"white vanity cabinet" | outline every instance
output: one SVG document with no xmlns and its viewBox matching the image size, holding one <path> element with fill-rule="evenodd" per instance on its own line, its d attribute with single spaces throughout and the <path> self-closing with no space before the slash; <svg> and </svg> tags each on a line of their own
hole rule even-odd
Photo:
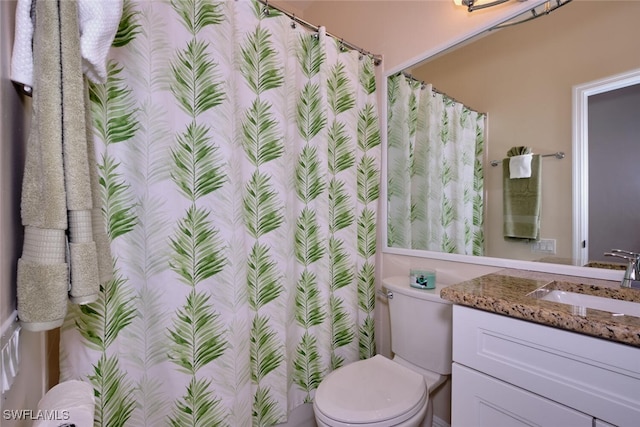
<svg viewBox="0 0 640 427">
<path fill-rule="evenodd" d="M 574 427 L 640 426 L 640 348 L 630 346 L 454 304 L 453 314 L 452 427 L 513 426 Z"/>
</svg>

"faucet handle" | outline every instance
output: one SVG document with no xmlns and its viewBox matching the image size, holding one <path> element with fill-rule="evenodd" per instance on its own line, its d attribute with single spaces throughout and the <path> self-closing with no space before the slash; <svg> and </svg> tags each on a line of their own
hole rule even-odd
<svg viewBox="0 0 640 427">
<path fill-rule="evenodd" d="M 627 255 L 635 258 L 639 258 L 640 257 L 640 253 L 633 252 L 625 250 L 617 249 L 612 249 L 611 252 L 613 254 L 617 254 L 615 253 Z"/>
<path fill-rule="evenodd" d="M 621 287 L 630 287 L 632 282 L 640 280 L 640 254 L 628 251 L 621 250 L 617 249 L 613 249 L 612 251 L 604 254 L 606 256 L 611 256 L 626 259 L 628 262 L 627 268 L 623 277 Z"/>
</svg>

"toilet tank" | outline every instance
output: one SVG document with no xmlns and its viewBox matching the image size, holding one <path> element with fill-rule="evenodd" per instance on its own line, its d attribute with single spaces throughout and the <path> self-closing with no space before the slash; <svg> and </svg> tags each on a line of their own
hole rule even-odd
<svg viewBox="0 0 640 427">
<path fill-rule="evenodd" d="M 394 295 L 388 299 L 391 330 L 391 347 L 394 355 L 422 368 L 445 376 L 451 373 L 452 355 L 452 304 L 448 301 L 440 298 L 440 291 L 445 285 L 436 284 L 436 289 L 428 290 L 412 288 L 409 284 L 409 275 L 388 278 L 383 280 L 383 286 Z"/>
</svg>

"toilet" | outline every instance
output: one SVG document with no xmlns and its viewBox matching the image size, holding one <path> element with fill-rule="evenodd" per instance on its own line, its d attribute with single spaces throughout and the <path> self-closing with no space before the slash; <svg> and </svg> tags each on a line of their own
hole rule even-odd
<svg viewBox="0 0 640 427">
<path fill-rule="evenodd" d="M 431 427 L 433 416 L 430 394 L 446 381 L 451 372 L 452 304 L 439 297 L 443 285 L 438 285 L 432 290 L 410 288 L 408 275 L 383 280 L 384 287 L 389 291 L 389 306 L 393 360 L 380 355 L 349 364 L 330 373 L 320 384 L 316 392 L 313 406 L 316 422 L 319 427 Z"/>
</svg>

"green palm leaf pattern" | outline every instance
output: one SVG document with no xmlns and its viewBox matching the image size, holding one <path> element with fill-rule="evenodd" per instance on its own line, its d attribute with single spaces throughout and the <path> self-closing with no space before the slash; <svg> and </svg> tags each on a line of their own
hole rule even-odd
<svg viewBox="0 0 640 427">
<path fill-rule="evenodd" d="M 297 226 L 295 234 L 295 250 L 296 258 L 299 263 L 307 267 L 311 264 L 321 259 L 324 254 L 324 247 L 323 242 L 319 234 L 319 226 L 317 222 L 315 211 L 305 207 L 297 220 Z"/>
<path fill-rule="evenodd" d="M 245 114 L 245 118 L 242 123 L 243 137 L 243 144 L 247 157 L 252 164 L 257 167 L 271 161 L 281 157 L 284 151 L 284 146 L 278 133 L 277 124 L 271 112 L 271 106 L 268 102 L 256 99 L 249 110 Z"/>
<path fill-rule="evenodd" d="M 269 318 L 258 315 L 253 318 L 250 337 L 251 348 L 250 352 L 251 366 L 251 378 L 257 385 L 268 374 L 280 366 L 284 359 L 281 349 L 281 343 L 277 337 L 276 332 L 269 325 Z"/>
<path fill-rule="evenodd" d="M 367 316 L 362 324 L 359 329 L 359 355 L 360 359 L 365 359 L 373 357 L 377 354 L 376 350 L 375 339 L 375 324 L 374 320 L 371 316 Z"/>
<path fill-rule="evenodd" d="M 450 162 L 445 159 L 444 158 L 441 175 L 442 188 L 446 188 L 454 179 L 455 175 L 454 171 Z"/>
<path fill-rule="evenodd" d="M 89 90 L 94 128 L 104 143 L 108 145 L 126 141 L 134 137 L 140 126 L 136 118 L 137 109 L 132 94 L 132 90 L 125 86 L 124 79 L 121 75 L 123 68 L 114 61 L 110 60 L 107 65 L 107 83 L 103 85 L 89 84 Z"/>
<path fill-rule="evenodd" d="M 360 68 L 359 77 L 360 85 L 364 90 L 367 95 L 372 95 L 376 90 L 375 70 L 373 61 L 369 60 L 367 61 L 363 61 L 363 64 Z"/>
<path fill-rule="evenodd" d="M 441 222 L 442 227 L 446 230 L 452 224 L 455 219 L 455 213 L 452 201 L 445 195 L 443 198 Z"/>
<path fill-rule="evenodd" d="M 325 183 L 321 176 L 320 163 L 318 156 L 317 149 L 309 145 L 305 145 L 299 157 L 295 172 L 295 183 L 298 199 L 306 204 L 317 198 L 325 190 Z"/>
<path fill-rule="evenodd" d="M 207 52 L 208 43 L 194 39 L 188 43 L 186 48 L 178 54 L 176 60 L 172 63 L 172 68 L 174 81 L 171 88 L 174 95 L 182 108 L 189 116 L 194 117 L 222 103 L 226 97 L 222 83 L 216 83 L 220 78 L 217 73 L 217 64 L 209 56 Z"/>
<path fill-rule="evenodd" d="M 329 78 L 327 80 L 328 102 L 334 114 L 338 115 L 355 107 L 355 100 L 353 95 L 353 91 L 345 70 L 345 65 L 342 63 L 338 63 L 332 67 Z"/>
<path fill-rule="evenodd" d="M 243 200 L 245 224 L 250 235 L 256 239 L 280 227 L 284 220 L 282 213 L 282 204 L 278 199 L 278 195 L 271 185 L 269 177 L 256 170 L 247 184 L 245 188 L 245 195 Z"/>
<path fill-rule="evenodd" d="M 258 387 L 255 394 L 252 412 L 253 426 L 259 427 L 276 425 L 281 420 L 282 416 L 276 401 L 271 398 L 270 388 Z"/>
<path fill-rule="evenodd" d="M 326 317 L 326 313 L 320 299 L 320 294 L 317 279 L 315 275 L 307 270 L 304 270 L 296 286 L 295 309 L 295 317 L 298 324 L 306 329 L 322 324 Z"/>
<path fill-rule="evenodd" d="M 475 125 L 476 133 L 475 148 L 476 146 L 474 169 L 473 187 L 475 194 L 473 201 L 473 222 L 474 228 L 472 250 L 473 255 L 484 255 L 484 196 L 484 171 L 483 167 L 484 147 L 484 138 L 485 120 L 486 116 L 483 114 L 479 114 Z"/>
<path fill-rule="evenodd" d="M 328 168 L 330 173 L 335 175 L 352 167 L 355 163 L 355 157 L 350 138 L 346 131 L 346 125 L 343 123 L 338 121 L 334 121 L 328 131 Z"/>
<path fill-rule="evenodd" d="M 363 258 L 367 259 L 371 257 L 375 254 L 376 246 L 376 218 L 375 211 L 369 208 L 362 209 L 362 211 L 358 219 L 358 252 Z"/>
<path fill-rule="evenodd" d="M 366 262 L 359 271 L 358 276 L 358 305 L 360 309 L 366 313 L 372 313 L 375 308 L 375 268 L 374 264 L 370 262 Z"/>
<path fill-rule="evenodd" d="M 351 225 L 355 220 L 350 196 L 347 192 L 345 183 L 334 179 L 330 181 L 328 193 L 329 197 L 329 229 L 332 234 Z"/>
<path fill-rule="evenodd" d="M 334 370 L 342 366 L 344 362 L 344 358 L 336 354 L 334 351 L 340 347 L 345 346 L 353 342 L 355 335 L 354 331 L 352 327 L 353 321 L 345 309 L 343 300 L 335 296 L 331 296 L 329 303 L 329 313 L 331 321 L 332 349 L 333 349 L 331 365 L 331 369 Z"/>
<path fill-rule="evenodd" d="M 444 110 L 442 118 L 440 134 L 440 142 L 444 145 L 445 145 L 450 141 L 449 134 L 449 116 L 448 111 Z"/>
<path fill-rule="evenodd" d="M 297 114 L 296 119 L 300 136 L 307 142 L 319 133 L 326 125 L 326 117 L 321 107 L 320 88 L 318 84 L 313 84 L 308 82 L 303 89 L 298 100 L 297 107 Z"/>
<path fill-rule="evenodd" d="M 216 25 L 222 23 L 225 18 L 222 8 L 222 4 L 204 0 L 171 0 L 171 5 L 181 18 L 184 26 L 190 33 L 193 36 L 197 35 L 203 28 L 209 25 Z"/>
<path fill-rule="evenodd" d="M 305 331 L 296 350 L 294 365 L 293 381 L 303 390 L 307 392 L 307 396 L 305 402 L 311 402 L 311 391 L 316 389 L 320 383 L 323 377 L 316 337 Z"/>
<path fill-rule="evenodd" d="M 331 237 L 329 240 L 329 247 L 330 283 L 330 290 L 333 292 L 350 285 L 353 281 L 354 275 L 349 255 L 344 241 Z"/>
<path fill-rule="evenodd" d="M 211 380 L 197 376 L 201 369 L 222 356 L 227 348 L 226 331 L 215 310 L 208 292 L 195 290 L 197 285 L 218 274 L 227 264 L 226 247 L 208 209 L 199 206 L 199 201 L 212 195 L 224 185 L 227 179 L 218 156 L 219 147 L 212 143 L 212 131 L 201 116 L 227 101 L 224 82 L 219 72 L 219 64 L 213 60 L 209 42 L 199 36 L 206 26 L 218 26 L 224 21 L 223 4 L 197 0 L 172 2 L 173 8 L 192 37 L 184 49 L 178 52 L 171 65 L 172 74 L 171 91 L 178 104 L 191 120 L 183 132 L 176 135 L 176 145 L 172 151 L 173 166 L 171 176 L 183 195 L 192 203 L 179 223 L 169 244 L 173 251 L 170 268 L 179 275 L 181 281 L 192 288 L 183 305 L 175 314 L 172 328 L 168 331 L 171 341 L 168 356 L 181 372 L 192 376 L 182 398 L 175 400 L 170 424 L 176 426 L 223 426 L 228 413 L 211 389 Z"/>
<path fill-rule="evenodd" d="M 187 210 L 186 217 L 179 222 L 173 238 L 171 238 L 171 246 L 174 252 L 170 264 L 171 269 L 178 273 L 184 283 L 188 285 L 193 286 L 221 271 L 227 261 L 224 254 L 224 246 L 222 240 L 218 237 L 219 231 L 208 223 L 209 212 L 203 209 L 192 206 Z"/>
<path fill-rule="evenodd" d="M 276 263 L 271 258 L 271 249 L 267 246 L 259 243 L 255 243 L 247 259 L 247 287 L 249 291 L 249 303 L 252 309 L 256 311 L 277 298 L 284 291 L 280 283 L 281 279 Z"/>
<path fill-rule="evenodd" d="M 173 415 L 169 420 L 169 425 L 174 427 L 197 426 L 217 427 L 226 425 L 226 417 L 223 406 L 220 399 L 214 397 L 211 391 L 211 380 L 192 378 L 187 387 L 185 395 L 177 403 Z"/>
<path fill-rule="evenodd" d="M 298 62 L 305 77 L 309 79 L 318 74 L 321 66 L 325 60 L 325 56 L 316 34 L 305 34 L 300 36 L 297 53 Z"/>
<path fill-rule="evenodd" d="M 418 97 L 413 90 L 409 98 L 408 119 L 408 131 L 409 135 L 413 138 L 417 132 L 418 122 L 418 112 L 419 102 Z M 410 158 L 414 151 L 414 141 L 412 138 L 410 146 Z"/>
<path fill-rule="evenodd" d="M 138 219 L 135 212 L 136 206 L 133 197 L 130 193 L 130 185 L 123 180 L 121 175 L 118 171 L 119 164 L 114 158 L 106 154 L 102 156 L 101 163 L 98 165 L 100 173 L 99 182 L 102 189 L 103 210 L 107 221 L 107 232 L 112 241 L 118 237 L 128 233 L 137 225 Z"/>
<path fill-rule="evenodd" d="M 281 69 L 279 68 L 276 60 L 275 51 L 270 42 L 271 36 L 268 31 L 263 28 L 258 26 L 254 31 L 248 35 L 241 49 L 242 60 L 240 70 L 247 83 L 256 95 L 258 95 L 268 90 L 279 87 L 283 84 L 284 80 Z"/>
<path fill-rule="evenodd" d="M 472 230 L 470 221 L 466 218 L 464 221 L 464 237 L 465 247 L 472 243 L 473 234 L 473 230 Z"/>
<path fill-rule="evenodd" d="M 358 125 L 357 129 L 358 133 L 358 147 L 362 150 L 366 152 L 381 144 L 381 138 L 377 119 L 376 106 L 372 104 L 368 104 L 359 112 L 358 121 Z"/>
<path fill-rule="evenodd" d="M 126 285 L 127 280 L 116 270 L 114 278 L 101 286 L 98 300 L 93 303 L 80 306 L 81 314 L 76 320 L 76 326 L 87 342 L 87 346 L 95 350 L 103 352 L 114 342 L 120 332 L 132 322 L 136 315 L 135 300 L 133 293 Z"/>
<path fill-rule="evenodd" d="M 140 125 L 136 118 L 137 108 L 131 89 L 127 88 L 121 75 L 122 69 L 115 61 L 108 61 L 107 83 L 103 85 L 90 84 L 89 89 L 94 128 L 106 146 L 133 139 L 139 129 Z M 129 192 L 130 187 L 122 177 L 118 169 L 120 163 L 106 152 L 101 158 L 99 166 L 100 176 L 99 180 L 102 190 L 103 208 L 107 222 L 107 231 L 112 240 L 131 231 L 136 226 L 137 220 L 134 211 L 133 197 Z"/>
<path fill-rule="evenodd" d="M 185 304 L 176 314 L 176 318 L 173 329 L 168 330 L 170 337 L 173 342 L 169 350 L 169 358 L 175 363 L 183 368 L 185 372 L 194 375 L 201 368 L 217 358 L 224 352 L 227 346 L 224 337 L 224 330 L 218 314 L 211 309 L 209 296 L 204 293 L 197 293 L 194 288 L 188 296 Z"/>
<path fill-rule="evenodd" d="M 115 355 L 108 357 L 103 353 L 94 368 L 93 374 L 88 376 L 88 378 L 94 387 L 95 399 L 96 402 L 94 420 L 97 425 L 101 426 L 118 427 L 122 427 L 126 425 L 135 407 L 136 403 L 134 399 L 134 389 L 126 374 L 119 369 L 118 356 Z"/>
<path fill-rule="evenodd" d="M 457 247 L 455 241 L 450 237 L 449 237 L 448 233 L 444 233 L 442 237 L 441 251 L 447 253 L 457 253 Z"/>
<path fill-rule="evenodd" d="M 297 51 L 297 58 L 302 73 L 307 79 L 297 98 L 296 122 L 299 138 L 305 142 L 296 165 L 294 182 L 298 200 L 302 207 L 297 216 L 294 238 L 294 251 L 297 263 L 297 268 L 301 270 L 295 289 L 295 315 L 296 323 L 305 329 L 298 339 L 294 354 L 289 353 L 293 364 L 292 382 L 297 388 L 305 393 L 304 402 L 312 402 L 312 391 L 316 389 L 323 375 L 323 369 L 314 328 L 323 323 L 326 318 L 322 305 L 318 284 L 318 278 L 314 272 L 319 268 L 325 254 L 325 236 L 321 234 L 321 230 L 318 215 L 325 213 L 322 209 L 326 204 L 326 199 L 321 196 L 326 188 L 323 162 L 319 159 L 326 154 L 319 152 L 327 125 L 327 115 L 323 98 L 321 68 L 325 60 L 319 39 L 310 34 L 300 37 Z"/>
<path fill-rule="evenodd" d="M 363 154 L 358 164 L 357 171 L 357 190 L 358 200 L 360 204 L 357 228 L 358 251 L 357 298 L 359 311 L 358 326 L 358 356 L 362 359 L 371 357 L 376 354 L 375 336 L 375 323 L 373 319 L 373 315 L 375 308 L 375 273 L 374 260 L 377 242 L 376 229 L 376 204 L 379 197 L 380 169 L 376 148 L 381 145 L 381 138 L 376 107 L 372 102 L 366 102 L 364 106 L 359 110 L 357 132 L 358 146 Z M 369 61 L 363 61 L 360 70 L 360 85 L 366 93 L 371 94 L 375 91 L 375 78 L 373 70 L 373 62 L 369 57 Z M 414 169 L 414 158 L 410 155 L 409 164 L 411 174 Z M 411 136 L 410 146 L 415 146 L 414 137 Z M 417 112 L 416 106 L 416 132 L 418 127 Z"/>
<path fill-rule="evenodd" d="M 123 5 L 122 16 L 112 46 L 117 47 L 121 47 L 125 46 L 135 39 L 135 38 L 141 31 L 141 26 L 138 20 L 139 12 L 135 10 L 131 0 L 124 0 Z"/>
<path fill-rule="evenodd" d="M 366 204 L 371 203 L 378 199 L 379 195 L 379 167 L 375 158 L 364 155 L 358 165 L 357 172 L 357 177 L 358 199 L 361 203 Z"/>
<path fill-rule="evenodd" d="M 192 201 L 211 193 L 219 188 L 227 181 L 221 166 L 215 166 L 221 163 L 216 153 L 219 148 L 209 144 L 209 129 L 192 121 L 183 134 L 179 135 L 177 139 L 178 147 L 172 151 L 174 166 L 171 176 L 178 185 L 186 197 Z"/>
</svg>

